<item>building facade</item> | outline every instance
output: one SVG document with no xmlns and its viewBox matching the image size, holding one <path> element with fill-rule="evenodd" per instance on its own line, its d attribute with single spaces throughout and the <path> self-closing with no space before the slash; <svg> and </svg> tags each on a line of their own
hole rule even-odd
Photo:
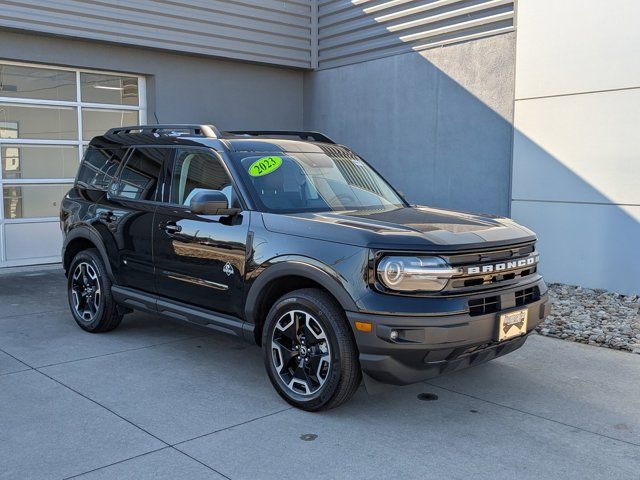
<svg viewBox="0 0 640 480">
<path fill-rule="evenodd" d="M 570 0 L 521 0 L 518 5 L 518 23 L 515 102 L 512 213 L 514 218 L 536 230 L 545 259 L 545 274 L 552 280 L 627 293 L 640 293 L 640 255 L 637 250 L 640 235 L 640 64 L 628 60 L 640 58 L 640 3 L 630 0 L 617 0 L 614 8 L 603 8 L 602 2 Z"/>
<path fill-rule="evenodd" d="M 309 129 L 322 131 L 363 155 L 414 203 L 513 216 L 540 231 L 543 266 L 552 280 L 633 291 L 640 290 L 638 277 L 615 281 L 606 276 L 606 259 L 599 270 L 574 269 L 568 277 L 562 262 L 580 262 L 558 246 L 559 241 L 575 242 L 556 225 L 574 209 L 603 207 L 600 219 L 613 228 L 607 233 L 592 224 L 592 242 L 583 248 L 600 252 L 610 250 L 615 228 L 638 229 L 637 203 L 631 186 L 609 198 L 611 204 L 571 183 L 562 196 L 555 198 L 552 186 L 534 165 L 547 162 L 556 183 L 563 181 L 561 162 L 555 164 L 540 151 L 572 141 L 574 133 L 554 129 L 558 137 L 536 141 L 546 127 L 545 98 L 586 91 L 633 88 L 634 72 L 613 69 L 609 83 L 591 67 L 585 66 L 584 76 L 595 76 L 591 85 L 568 84 L 559 72 L 555 81 L 547 71 L 565 67 L 565 78 L 572 74 L 558 50 L 542 56 L 536 49 L 538 39 L 549 50 L 569 32 L 559 27 L 571 9 L 546 0 L 429 0 L 214 0 L 111 2 L 81 0 L 0 2 L 0 192 L 0 267 L 59 261 L 61 236 L 56 222 L 59 199 L 72 181 L 87 140 L 113 126 L 140 123 L 213 123 L 222 129 Z M 638 163 L 632 161 L 628 143 L 610 152 L 622 179 L 638 179 Z M 591 149 L 584 145 L 564 162 L 565 171 L 573 169 Z M 556 10 L 557 30 L 543 30 L 550 12 Z M 602 106 L 598 102 L 581 106 L 596 116 Z M 594 168 L 602 157 L 594 154 L 585 161 Z M 629 102 L 624 122 L 632 120 L 634 110 Z M 601 180 L 602 163 L 593 178 Z M 631 0 L 626 0 L 627 8 L 638 10 Z M 609 178 L 611 190 L 619 179 Z M 589 127 L 602 133 L 602 124 Z M 594 4 L 587 7 L 600 16 Z"/>
</svg>

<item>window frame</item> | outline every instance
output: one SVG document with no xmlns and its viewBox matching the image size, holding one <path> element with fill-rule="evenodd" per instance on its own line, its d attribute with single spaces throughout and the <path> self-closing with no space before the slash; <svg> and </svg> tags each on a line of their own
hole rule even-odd
<svg viewBox="0 0 640 480">
<path fill-rule="evenodd" d="M 165 180 L 163 186 L 163 194 L 161 203 L 167 207 L 174 208 L 189 212 L 190 210 L 188 206 L 171 202 L 171 190 L 173 186 L 173 173 L 178 157 L 177 153 L 179 149 L 185 149 L 200 150 L 211 155 L 214 158 L 219 161 L 231 181 L 231 185 L 240 205 L 240 207 L 244 212 L 248 209 L 242 192 L 238 187 L 238 183 L 227 163 L 219 152 L 210 147 L 204 146 L 180 145 L 172 145 L 175 150 L 167 169 L 165 171 Z"/>
<path fill-rule="evenodd" d="M 87 108 L 101 110 L 119 110 L 138 111 L 138 115 L 140 124 L 147 124 L 146 79 L 143 75 L 124 72 L 79 68 L 75 68 L 53 65 L 46 65 L 34 63 L 0 60 L 0 64 L 75 72 L 76 82 L 76 101 L 33 99 L 27 98 L 5 97 L 0 95 L 0 103 L 14 104 L 18 106 L 24 105 L 45 106 L 75 107 L 77 115 L 77 139 L 53 140 L 46 139 L 6 138 L 0 139 L 0 144 L 37 145 L 70 145 L 79 147 L 79 163 L 82 159 L 84 147 L 90 145 L 90 140 L 84 140 L 82 134 L 82 108 Z M 80 79 L 82 73 L 87 73 L 134 77 L 138 79 L 138 96 L 139 102 L 137 106 L 89 102 L 81 101 L 81 86 Z M 53 180 L 72 183 L 74 178 L 68 178 L 62 179 L 58 178 Z M 27 183 L 35 183 L 28 179 L 22 179 Z"/>
</svg>

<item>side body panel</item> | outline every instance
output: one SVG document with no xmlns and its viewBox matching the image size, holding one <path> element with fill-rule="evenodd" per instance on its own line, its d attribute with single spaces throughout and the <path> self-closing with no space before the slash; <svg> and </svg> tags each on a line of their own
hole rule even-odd
<svg viewBox="0 0 640 480">
<path fill-rule="evenodd" d="M 245 320 L 250 323 L 256 323 L 256 300 L 267 283 L 289 275 L 305 277 L 320 284 L 334 296 L 345 310 L 357 310 L 357 298 L 365 294 L 368 286 L 366 281 L 368 250 L 362 247 L 332 243 L 326 241 L 310 239 L 267 231 L 264 225 L 261 212 L 253 212 L 249 238 L 251 242 L 247 258 L 245 289 L 246 293 Z"/>
<path fill-rule="evenodd" d="M 157 289 L 160 296 L 210 310 L 239 317 L 243 317 L 243 297 L 247 241 L 251 212 L 243 212 L 231 218 L 208 215 L 196 215 L 183 208 L 167 205 L 158 207 L 154 227 L 154 259 L 157 271 Z M 175 229 L 167 229 L 167 225 Z"/>
<path fill-rule="evenodd" d="M 94 206 L 95 212 L 92 220 L 101 237 L 104 244 L 110 246 L 107 248 L 114 276 L 115 283 L 121 286 L 134 288 L 151 293 L 155 291 L 154 282 L 153 247 L 152 229 L 156 206 L 150 202 L 143 202 L 129 201 L 122 199 L 113 199 L 105 195 L 102 202 Z"/>
</svg>

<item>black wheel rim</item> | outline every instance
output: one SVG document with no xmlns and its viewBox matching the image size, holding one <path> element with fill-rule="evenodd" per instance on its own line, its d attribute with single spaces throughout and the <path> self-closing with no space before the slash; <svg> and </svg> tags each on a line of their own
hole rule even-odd
<svg viewBox="0 0 640 480">
<path fill-rule="evenodd" d="M 78 317 L 84 321 L 89 322 L 95 319 L 99 308 L 101 297 L 101 291 L 97 272 L 94 266 L 86 262 L 81 262 L 75 268 L 72 275 L 71 284 L 71 291 L 73 307 Z"/>
<path fill-rule="evenodd" d="M 293 310 L 282 315 L 276 323 L 271 340 L 271 354 L 273 365 L 277 373 L 287 389 L 296 394 L 306 396 L 312 395 L 320 390 L 328 378 L 332 363 L 331 350 L 327 336 L 321 324 L 309 313 L 299 310 Z"/>
</svg>

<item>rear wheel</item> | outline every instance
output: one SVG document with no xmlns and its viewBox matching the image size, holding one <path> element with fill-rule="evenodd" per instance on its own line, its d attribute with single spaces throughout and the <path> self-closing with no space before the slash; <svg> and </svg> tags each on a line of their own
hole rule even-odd
<svg viewBox="0 0 640 480">
<path fill-rule="evenodd" d="M 301 289 L 285 295 L 276 302 L 268 314 L 263 331 L 262 345 L 265 365 L 271 381 L 278 392 L 287 402 L 299 408 L 310 411 L 324 410 L 333 408 L 348 400 L 358 388 L 361 378 L 356 345 L 342 309 L 328 294 L 318 289 Z"/>
<path fill-rule="evenodd" d="M 84 330 L 95 333 L 113 330 L 120 324 L 123 316 L 119 310 L 111 295 L 111 283 L 99 253 L 96 249 L 89 249 L 80 252 L 75 256 L 69 268 L 68 281 L 68 298 L 71 311 L 76 322 Z"/>
</svg>

